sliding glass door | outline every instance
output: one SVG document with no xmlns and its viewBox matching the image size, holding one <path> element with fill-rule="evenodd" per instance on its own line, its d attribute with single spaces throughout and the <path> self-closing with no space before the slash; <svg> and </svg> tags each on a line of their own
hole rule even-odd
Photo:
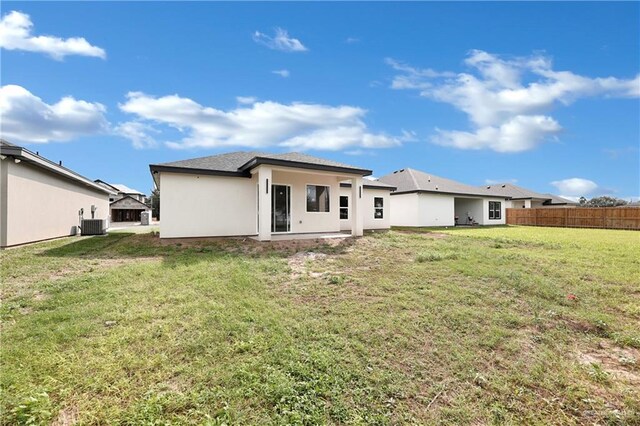
<svg viewBox="0 0 640 426">
<path fill-rule="evenodd" d="M 291 194 L 291 188 L 287 185 L 272 185 L 272 192 L 271 190 L 272 198 L 272 217 L 271 232 L 290 232 L 291 228 L 291 222 L 290 218 L 291 204 L 290 198 Z"/>
</svg>

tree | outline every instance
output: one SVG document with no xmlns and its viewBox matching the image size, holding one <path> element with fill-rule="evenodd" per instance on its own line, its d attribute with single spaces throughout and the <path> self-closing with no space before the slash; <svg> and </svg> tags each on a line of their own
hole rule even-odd
<svg viewBox="0 0 640 426">
<path fill-rule="evenodd" d="M 157 188 L 152 191 L 150 198 L 150 201 L 152 209 L 152 216 L 156 218 L 158 220 L 160 220 L 160 192 Z"/>
<path fill-rule="evenodd" d="M 600 197 L 595 197 L 589 200 L 585 205 L 587 207 L 610 207 L 623 206 L 629 203 L 625 200 L 614 197 L 606 196 L 602 196 Z"/>
</svg>

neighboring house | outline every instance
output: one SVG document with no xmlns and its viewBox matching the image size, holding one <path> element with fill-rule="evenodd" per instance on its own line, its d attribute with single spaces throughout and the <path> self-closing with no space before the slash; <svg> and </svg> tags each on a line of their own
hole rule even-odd
<svg viewBox="0 0 640 426">
<path fill-rule="evenodd" d="M 57 163 L 51 161 L 27 149 L 0 140 L 0 247 L 12 246 L 75 234 L 80 218 L 79 211 L 83 210 L 85 220 L 92 217 L 92 206 L 95 219 L 108 219 L 110 191 L 88 179 Z"/>
<path fill-rule="evenodd" d="M 528 208 L 551 207 L 574 207 L 579 205 L 579 203 L 551 194 L 542 194 L 508 183 L 503 183 L 499 184 L 487 185 L 482 187 L 492 192 L 503 195 L 509 198 L 506 208 Z"/>
<path fill-rule="evenodd" d="M 500 225 L 506 222 L 505 212 L 507 197 L 483 188 L 471 186 L 413 169 L 405 168 L 382 177 L 378 181 L 398 188 L 391 195 L 391 226 L 427 227 L 440 226 L 469 225 L 473 224 L 486 225 Z"/>
<path fill-rule="evenodd" d="M 150 170 L 161 195 L 161 212 L 160 237 L 165 238 L 226 236 L 257 236 L 260 241 L 271 241 L 272 235 L 339 232 L 348 229 L 354 237 L 362 235 L 365 228 L 388 228 L 390 212 L 389 194 L 392 187 L 362 179 L 372 174 L 370 170 L 298 153 L 272 154 L 253 152 L 233 152 L 224 154 L 167 163 L 150 165 Z"/>
<path fill-rule="evenodd" d="M 111 222 L 137 222 L 141 221 L 141 213 L 145 211 L 151 213 L 151 207 L 145 203 L 146 199 L 145 194 L 121 184 L 110 184 L 99 179 L 94 182 L 113 192 L 109 199 L 110 203 L 110 218 Z"/>
</svg>

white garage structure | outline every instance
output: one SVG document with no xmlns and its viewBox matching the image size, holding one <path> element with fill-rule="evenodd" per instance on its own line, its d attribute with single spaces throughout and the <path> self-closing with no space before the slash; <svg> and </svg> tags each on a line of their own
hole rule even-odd
<svg viewBox="0 0 640 426">
<path fill-rule="evenodd" d="M 505 207 L 507 197 L 494 193 L 489 190 L 472 186 L 413 169 L 405 168 L 379 178 L 380 182 L 396 187 L 395 191 L 391 193 L 391 226 L 428 227 L 466 225 L 501 225 L 506 223 Z"/>
<path fill-rule="evenodd" d="M 109 199 L 110 191 L 58 163 L 53 162 L 31 151 L 4 141 L 0 141 L 0 247 L 6 247 L 71 235 L 75 233 L 80 220 L 79 211 L 83 210 L 85 219 L 91 218 L 92 206 L 94 210 L 94 218 L 107 220 L 109 213 Z"/>
<path fill-rule="evenodd" d="M 161 212 L 160 238 L 231 236 L 257 236 L 260 241 L 272 240 L 272 236 L 284 237 L 295 234 L 338 233 L 348 229 L 353 236 L 360 236 L 367 226 L 389 227 L 389 189 L 368 189 L 362 177 L 372 175 L 370 170 L 298 153 L 273 154 L 254 152 L 233 152 L 224 154 L 160 164 L 150 165 L 152 176 L 161 196 L 160 208 Z M 374 206 L 375 199 L 374 192 L 386 193 L 386 212 Z M 348 219 L 341 219 L 340 195 L 348 196 Z M 384 217 L 377 221 L 369 218 L 381 210 Z"/>
</svg>

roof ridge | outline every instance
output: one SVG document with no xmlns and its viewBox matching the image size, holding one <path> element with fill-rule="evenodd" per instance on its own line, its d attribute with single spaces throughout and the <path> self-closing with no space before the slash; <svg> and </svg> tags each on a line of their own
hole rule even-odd
<svg viewBox="0 0 640 426">
<path fill-rule="evenodd" d="M 411 178 L 416 188 L 419 188 L 419 185 L 415 176 L 413 172 L 416 170 L 409 168 L 405 170 L 407 170 L 408 171 Z"/>
</svg>

